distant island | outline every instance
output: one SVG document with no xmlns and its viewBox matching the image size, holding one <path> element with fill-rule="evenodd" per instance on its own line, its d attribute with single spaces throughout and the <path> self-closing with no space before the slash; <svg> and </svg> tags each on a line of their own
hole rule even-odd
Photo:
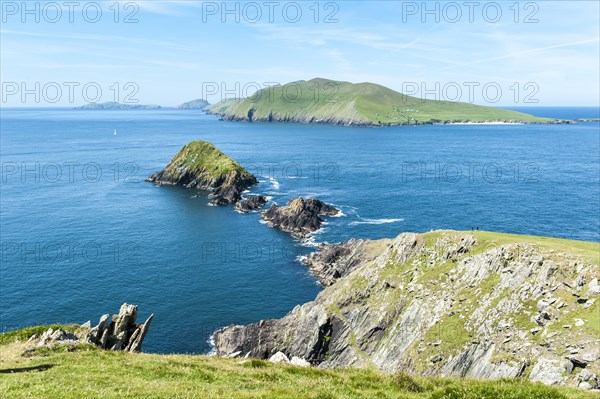
<svg viewBox="0 0 600 399">
<path fill-rule="evenodd" d="M 222 116 L 223 120 L 258 122 L 281 122 L 322 123 L 351 126 L 388 126 L 445 123 L 560 123 L 565 122 L 554 119 L 537 117 L 527 114 L 495 107 L 456 102 L 429 100 L 412 97 L 374 83 L 354 83 L 318 78 L 307 81 L 299 81 L 284 85 L 277 85 L 260 90 L 252 96 L 241 100 L 225 100 L 204 108 L 208 113 Z"/>
<path fill-rule="evenodd" d="M 90 103 L 79 107 L 75 107 L 75 109 L 82 110 L 160 110 L 171 109 L 194 110 L 202 110 L 211 104 L 203 99 L 196 99 L 181 104 L 175 107 L 171 106 L 165 106 L 150 104 L 127 104 L 116 102 Z"/>
<path fill-rule="evenodd" d="M 89 103 L 85 105 L 76 108 L 74 109 L 87 110 L 146 110 L 150 110 L 163 109 L 164 107 L 157 105 L 130 104 L 125 104 L 116 102 L 106 102 L 102 103 Z"/>
<path fill-rule="evenodd" d="M 177 106 L 176 108 L 179 109 L 202 110 L 211 104 L 207 101 L 203 99 L 196 99 L 184 103 Z"/>
</svg>

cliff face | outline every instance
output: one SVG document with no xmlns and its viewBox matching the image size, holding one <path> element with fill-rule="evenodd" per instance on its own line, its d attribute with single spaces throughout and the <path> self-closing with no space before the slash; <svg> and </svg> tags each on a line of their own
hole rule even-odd
<svg viewBox="0 0 600 399">
<path fill-rule="evenodd" d="M 213 191 L 210 195 L 211 202 L 216 205 L 232 204 L 240 200 L 242 192 L 252 185 L 257 184 L 258 180 L 238 163 L 220 151 L 212 144 L 201 141 L 194 141 L 185 145 L 164 169 L 150 176 L 145 180 L 161 185 L 180 185 L 188 188 Z"/>
<path fill-rule="evenodd" d="M 431 232 L 424 235 L 405 233 L 392 240 L 369 241 L 357 240 L 342 244 L 323 246 L 319 254 L 308 256 L 307 262 L 324 285 L 328 285 L 314 301 L 295 308 L 283 318 L 244 326 L 230 326 L 214 334 L 217 354 L 267 358 L 280 351 L 289 357 L 297 356 L 321 367 L 374 367 L 391 372 L 402 371 L 427 375 L 462 376 L 476 378 L 524 377 L 549 384 L 566 384 L 588 388 L 600 388 L 599 294 L 597 244 L 490 233 Z"/>
</svg>

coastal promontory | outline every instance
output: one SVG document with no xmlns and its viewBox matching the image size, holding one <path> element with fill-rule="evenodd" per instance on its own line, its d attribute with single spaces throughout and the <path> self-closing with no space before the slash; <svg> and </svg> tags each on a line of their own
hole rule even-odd
<svg viewBox="0 0 600 399">
<path fill-rule="evenodd" d="M 353 240 L 348 243 L 325 245 L 307 261 L 313 272 L 327 287 L 311 302 L 297 306 L 282 318 L 226 327 L 213 336 L 217 355 L 269 359 L 273 356 L 302 359 L 320 368 L 377 368 L 390 373 L 406 372 L 415 375 L 496 379 L 519 378 L 551 385 L 564 385 L 588 389 L 600 389 L 600 341 L 599 337 L 600 287 L 598 280 L 598 243 L 484 232 L 433 231 L 425 234 L 403 233 L 393 239 L 375 240 Z"/>
</svg>

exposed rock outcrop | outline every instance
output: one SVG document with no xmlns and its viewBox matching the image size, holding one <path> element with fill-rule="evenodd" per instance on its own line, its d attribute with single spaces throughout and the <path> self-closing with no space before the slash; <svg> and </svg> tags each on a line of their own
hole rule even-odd
<svg viewBox="0 0 600 399">
<path fill-rule="evenodd" d="M 337 215 L 339 210 L 317 199 L 313 198 L 303 199 L 302 196 L 289 201 L 285 206 L 272 205 L 270 209 L 265 212 L 261 216 L 268 224 L 284 231 L 293 233 L 296 237 L 305 237 L 321 228 L 323 220 L 320 216 L 325 215 Z"/>
<path fill-rule="evenodd" d="M 257 209 L 263 207 L 268 201 L 268 197 L 261 195 L 256 195 L 254 196 L 249 196 L 248 198 L 241 200 L 237 202 L 235 207 L 238 211 L 246 213 Z"/>
<path fill-rule="evenodd" d="M 220 151 L 212 144 L 198 140 L 186 144 L 162 171 L 153 174 L 145 180 L 160 185 L 179 185 L 187 188 L 211 191 L 210 197 L 213 204 L 218 205 L 233 204 L 240 200 L 242 192 L 253 185 L 258 183 L 258 180 L 238 163 Z"/>
<path fill-rule="evenodd" d="M 130 352 L 141 352 L 142 344 L 153 318 L 153 314 L 149 316 L 143 324 L 136 324 L 138 305 L 123 304 L 120 309 L 119 313 L 115 315 L 111 318 L 109 314 L 101 315 L 98 325 L 92 328 L 90 321 L 83 324 L 74 332 L 68 332 L 62 329 L 53 330 L 52 328 L 43 333 L 40 337 L 32 336 L 30 341 L 35 343 L 36 347 L 51 346 L 66 344 L 93 343 L 103 349 L 118 350 Z"/>
<path fill-rule="evenodd" d="M 324 286 L 330 286 L 337 280 L 344 277 L 349 274 L 356 268 L 375 259 L 386 246 L 391 244 L 392 240 L 359 240 L 353 239 L 347 242 L 330 245 L 321 245 L 318 251 L 312 253 L 301 259 L 303 263 L 309 266 L 312 273 L 319 281 Z"/>
<path fill-rule="evenodd" d="M 307 262 L 326 287 L 314 301 L 296 307 L 285 317 L 242 326 L 231 326 L 214 333 L 216 354 L 225 355 L 237 352 L 248 356 L 268 359 L 280 351 L 288 358 L 299 357 L 318 367 L 377 367 L 385 371 L 492 379 L 528 376 L 533 380 L 551 384 L 564 384 L 589 389 L 598 389 L 600 370 L 600 340 L 593 322 L 600 311 L 595 288 L 599 267 L 593 249 L 581 250 L 571 242 L 561 239 L 553 249 L 553 241 L 483 232 L 469 233 L 438 231 L 425 234 L 406 233 L 380 243 L 356 240 L 341 244 L 323 246 L 318 254 L 309 256 Z"/>
</svg>

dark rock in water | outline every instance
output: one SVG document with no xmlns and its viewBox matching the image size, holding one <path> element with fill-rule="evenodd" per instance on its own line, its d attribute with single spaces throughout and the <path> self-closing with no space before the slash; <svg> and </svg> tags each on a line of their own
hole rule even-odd
<svg viewBox="0 0 600 399">
<path fill-rule="evenodd" d="M 339 210 L 317 199 L 313 198 L 304 199 L 300 197 L 290 200 L 286 205 L 281 207 L 275 204 L 266 212 L 261 217 L 270 225 L 285 231 L 290 232 L 299 237 L 304 237 L 311 233 L 320 229 L 323 221 L 319 215 L 335 215 L 339 213 Z"/>
<path fill-rule="evenodd" d="M 255 196 L 251 196 L 245 199 L 241 200 L 236 203 L 236 210 L 243 212 L 249 212 L 259 208 L 266 204 L 268 201 L 267 197 L 260 195 Z"/>
<path fill-rule="evenodd" d="M 258 183 L 258 180 L 238 163 L 220 151 L 212 144 L 198 140 L 186 144 L 162 171 L 153 174 L 145 180 L 159 185 L 179 185 L 188 188 L 213 191 L 209 196 L 214 205 L 224 205 L 236 203 L 241 199 L 242 192 L 251 186 Z"/>
</svg>

